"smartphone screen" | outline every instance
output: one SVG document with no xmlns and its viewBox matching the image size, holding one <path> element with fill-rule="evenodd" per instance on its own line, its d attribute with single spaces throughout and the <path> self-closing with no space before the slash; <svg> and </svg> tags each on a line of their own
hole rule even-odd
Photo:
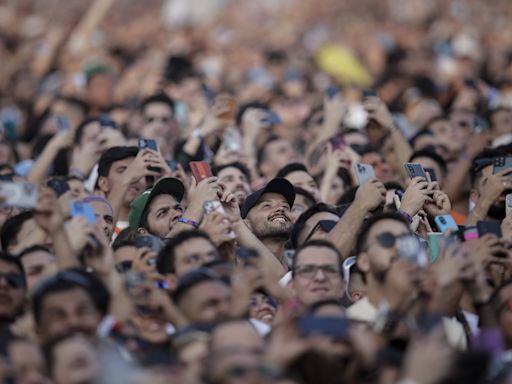
<svg viewBox="0 0 512 384">
<path fill-rule="evenodd" d="M 201 161 L 203 162 L 190 162 L 189 165 L 192 173 L 197 183 L 198 183 L 203 180 L 203 179 L 208 178 L 213 176 L 209 163 L 207 162 Z"/>
<path fill-rule="evenodd" d="M 70 214 L 73 218 L 78 216 L 86 218 L 89 223 L 91 224 L 95 224 L 96 222 L 96 217 L 94 209 L 92 206 L 86 203 L 80 202 L 75 201 L 70 203 Z"/>
</svg>

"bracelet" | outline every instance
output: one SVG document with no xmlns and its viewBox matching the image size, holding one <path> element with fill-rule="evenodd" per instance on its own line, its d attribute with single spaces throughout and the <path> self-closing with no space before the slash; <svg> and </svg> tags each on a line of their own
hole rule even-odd
<svg viewBox="0 0 512 384">
<path fill-rule="evenodd" d="M 178 222 L 185 224 L 190 225 L 196 229 L 199 228 L 199 223 L 193 220 L 188 219 L 181 217 L 178 220 Z"/>
<path fill-rule="evenodd" d="M 400 209 L 401 210 L 398 210 L 399 213 L 406 218 L 409 222 L 410 223 L 414 222 L 413 221 L 413 217 L 408 213 Z"/>
</svg>

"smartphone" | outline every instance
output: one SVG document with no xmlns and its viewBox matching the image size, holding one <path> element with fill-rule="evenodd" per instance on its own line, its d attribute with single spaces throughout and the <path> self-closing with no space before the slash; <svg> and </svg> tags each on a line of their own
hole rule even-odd
<svg viewBox="0 0 512 384">
<path fill-rule="evenodd" d="M 70 203 L 69 208 L 70 206 L 70 216 L 74 218 L 75 217 L 80 216 L 86 218 L 90 224 L 96 224 L 96 216 L 94 208 L 89 204 L 81 202 L 75 201 Z"/>
<path fill-rule="evenodd" d="M 424 168 L 424 171 L 428 174 L 429 174 L 431 182 L 432 181 L 437 181 L 437 176 L 436 178 L 435 170 L 432 168 Z"/>
<path fill-rule="evenodd" d="M 416 177 L 421 177 L 427 180 L 427 177 L 425 172 L 421 164 L 415 163 L 405 163 L 404 166 L 410 178 L 412 179 Z"/>
<path fill-rule="evenodd" d="M 350 322 L 348 319 L 340 317 L 328 316 L 302 315 L 297 318 L 296 323 L 301 334 L 306 337 L 313 335 L 323 335 L 338 339 L 343 339 L 347 338 L 350 327 Z"/>
<path fill-rule="evenodd" d="M 134 240 L 136 248 L 144 248 L 144 247 L 148 248 L 157 253 L 159 253 L 165 244 L 157 237 L 152 235 L 137 235 Z"/>
<path fill-rule="evenodd" d="M 214 94 L 206 84 L 202 83 L 201 84 L 201 91 L 209 106 L 212 106 L 214 102 L 215 96 Z"/>
<path fill-rule="evenodd" d="M 434 263 L 438 258 L 440 253 L 441 248 L 439 243 L 441 238 L 442 238 L 443 234 L 439 232 L 430 232 L 428 233 L 427 234 L 428 241 L 429 257 L 429 261 L 430 263 Z"/>
<path fill-rule="evenodd" d="M 70 123 L 68 118 L 63 116 L 56 116 L 55 119 L 55 123 L 58 131 L 65 131 L 70 129 Z"/>
<path fill-rule="evenodd" d="M 445 233 L 450 230 L 455 232 L 458 231 L 458 227 L 454 220 L 452 216 L 448 214 L 444 214 L 446 215 L 440 215 L 435 217 L 435 222 L 439 230 L 443 233 Z"/>
<path fill-rule="evenodd" d="M 152 139 L 138 139 L 138 146 L 139 150 L 148 149 L 158 152 L 158 149 L 156 141 Z M 151 167 L 146 168 L 150 171 L 157 172 L 161 172 L 161 169 L 158 167 Z"/>
<path fill-rule="evenodd" d="M 329 139 L 329 141 L 331 144 L 333 151 L 342 149 L 346 146 L 346 142 L 344 137 L 343 135 L 339 135 Z"/>
<path fill-rule="evenodd" d="M 359 185 L 363 184 L 370 179 L 376 176 L 373 168 L 371 165 L 360 163 L 355 163 L 354 167 L 357 180 Z"/>
<path fill-rule="evenodd" d="M 397 252 L 400 259 L 406 260 L 412 264 L 421 267 L 425 267 L 428 263 L 428 262 L 424 247 L 417 236 L 413 235 L 405 236 L 398 238 L 397 243 Z"/>
<path fill-rule="evenodd" d="M 480 237 L 488 233 L 495 234 L 498 238 L 502 238 L 502 233 L 501 229 L 500 222 L 494 221 L 478 221 L 477 224 L 477 228 L 479 236 Z"/>
<path fill-rule="evenodd" d="M 200 161 L 202 162 L 195 162 L 195 161 L 189 163 L 190 168 L 193 175 L 197 183 L 198 183 L 203 180 L 203 179 L 208 178 L 213 176 L 210 166 L 208 162 Z"/>
<path fill-rule="evenodd" d="M 502 171 L 506 169 L 512 168 L 512 157 L 495 157 L 493 160 L 493 174 L 495 174 Z"/>
<path fill-rule="evenodd" d="M 225 148 L 228 152 L 238 152 L 241 148 L 241 139 L 239 131 L 235 129 L 226 129 L 223 136 L 223 144 Z"/>
<path fill-rule="evenodd" d="M 0 194 L 6 201 L 1 205 L 11 207 L 16 207 L 24 209 L 32 209 L 37 206 L 38 194 L 38 189 L 35 185 L 28 183 L 0 182 Z"/>
<path fill-rule="evenodd" d="M 205 201 L 203 204 L 203 208 L 206 214 L 210 214 L 214 212 L 217 212 L 226 215 L 226 213 L 223 207 L 221 202 L 217 200 L 212 200 L 210 201 Z M 232 238 L 232 239 L 236 238 L 236 235 L 232 229 L 229 233 L 230 238 Z"/>
<path fill-rule="evenodd" d="M 377 92 L 374 90 L 368 89 L 366 89 L 362 91 L 362 94 L 363 98 L 375 97 L 377 96 Z"/>
<path fill-rule="evenodd" d="M 468 241 L 472 240 L 477 239 L 479 238 L 479 234 L 478 229 L 476 226 L 472 226 L 468 227 L 465 227 L 462 232 L 462 236 L 464 241 Z"/>
<path fill-rule="evenodd" d="M 339 89 L 336 85 L 331 85 L 326 88 L 325 93 L 327 97 L 332 98 L 338 94 L 339 94 L 340 90 Z"/>
<path fill-rule="evenodd" d="M 507 217 L 511 215 L 512 213 L 512 194 L 507 194 L 506 197 L 506 215 Z"/>
<path fill-rule="evenodd" d="M 49 179 L 47 182 L 47 186 L 53 190 L 59 198 L 61 196 L 70 190 L 69 184 L 64 180 L 56 178 L 52 178 L 54 179 Z"/>
<path fill-rule="evenodd" d="M 283 122 L 281 118 L 277 113 L 267 109 L 265 117 L 263 118 L 263 122 L 269 125 L 277 125 L 282 123 Z"/>
</svg>

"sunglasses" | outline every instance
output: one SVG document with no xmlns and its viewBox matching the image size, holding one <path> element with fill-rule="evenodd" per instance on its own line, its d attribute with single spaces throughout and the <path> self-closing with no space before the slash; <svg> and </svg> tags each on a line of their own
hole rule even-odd
<svg viewBox="0 0 512 384">
<path fill-rule="evenodd" d="M 13 272 L 10 272 L 6 273 L 0 273 L 0 278 L 3 278 L 11 288 L 17 289 L 21 288 L 25 286 L 25 279 L 23 275 L 19 273 Z"/>
<path fill-rule="evenodd" d="M 376 241 L 377 239 L 378 244 L 384 248 L 389 249 L 394 247 L 399 239 L 411 237 L 413 235 L 408 234 L 404 234 L 400 235 L 397 236 L 390 232 L 385 232 L 376 236 Z M 371 245 L 367 247 L 369 248 Z"/>
<path fill-rule="evenodd" d="M 308 241 L 319 228 L 321 228 L 324 232 L 328 233 L 336 226 L 337 222 L 338 221 L 330 220 L 320 220 L 314 227 L 308 235 L 305 240 L 304 243 Z"/>
<path fill-rule="evenodd" d="M 125 273 L 131 270 L 132 266 L 132 261 L 128 260 L 126 261 L 120 262 L 115 265 L 115 268 L 118 273 Z"/>
<path fill-rule="evenodd" d="M 168 123 L 172 120 L 168 117 L 159 117 L 147 116 L 145 119 L 146 123 L 152 123 L 156 121 L 159 121 L 163 123 Z"/>
</svg>

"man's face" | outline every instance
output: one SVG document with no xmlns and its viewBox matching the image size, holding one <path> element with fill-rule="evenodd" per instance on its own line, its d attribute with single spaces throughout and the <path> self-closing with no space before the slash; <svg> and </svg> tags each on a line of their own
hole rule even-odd
<svg viewBox="0 0 512 384">
<path fill-rule="evenodd" d="M 173 227 L 177 221 L 183 214 L 183 209 L 178 201 L 173 196 L 166 194 L 162 194 L 155 197 L 151 202 L 149 206 L 147 220 L 149 228 L 148 227 L 150 233 L 158 237 L 163 238 L 167 237 Z"/>
<path fill-rule="evenodd" d="M 68 290 L 49 294 L 42 300 L 40 319 L 40 323 L 37 330 L 42 340 L 45 341 L 56 336 L 75 331 L 83 333 L 89 337 L 93 338 L 96 334 L 96 330 L 102 319 L 101 315 L 97 309 L 88 293 L 82 288 L 76 287 Z"/>
<path fill-rule="evenodd" d="M 488 214 L 490 217 L 501 220 L 505 218 L 506 214 L 506 208 L 505 204 L 506 198 L 506 194 L 510 192 L 507 190 L 496 200 L 494 202 L 490 208 Z M 477 196 L 478 197 L 482 196 L 485 185 L 489 182 L 489 178 L 493 175 L 493 166 L 487 166 L 482 169 L 480 177 L 477 180 L 475 186 L 476 186 Z"/>
<path fill-rule="evenodd" d="M 9 344 L 9 360 L 13 369 L 16 379 L 16 383 L 25 384 L 49 384 L 52 382 L 45 376 L 45 362 L 41 352 L 37 345 L 29 341 L 20 340 L 18 341 L 14 341 Z"/>
<path fill-rule="evenodd" d="M 189 289 L 181 300 L 179 304 L 180 309 L 188 320 L 192 323 L 204 323 L 220 321 L 226 318 L 229 313 L 231 295 L 229 287 L 225 284 L 219 281 L 206 281 L 196 285 Z"/>
<path fill-rule="evenodd" d="M 256 293 L 251 296 L 249 307 L 249 316 L 265 323 L 271 326 L 277 311 L 277 304 L 270 296 L 264 295 L 261 293 Z"/>
<path fill-rule="evenodd" d="M 71 194 L 71 198 L 75 200 L 79 200 L 85 198 L 87 195 L 83 181 L 75 179 L 68 180 L 68 182 L 70 188 Z"/>
<path fill-rule="evenodd" d="M 112 104 L 113 94 L 113 83 L 112 79 L 110 75 L 105 73 L 95 75 L 93 78 L 92 78 L 87 86 L 87 100 L 94 105 L 100 107 L 107 107 Z"/>
<path fill-rule="evenodd" d="M 140 133 L 141 137 L 148 139 L 153 139 L 157 140 L 160 149 L 163 146 L 167 146 L 167 142 L 173 135 L 173 111 L 167 104 L 160 102 L 153 102 L 145 106 L 143 113 L 144 125 L 143 125 Z"/>
<path fill-rule="evenodd" d="M 242 350 L 252 351 L 257 353 L 263 351 L 263 340 L 254 327 L 246 320 L 241 320 L 239 321 L 231 321 L 217 326 L 211 336 L 211 350 L 213 351 Z"/>
<path fill-rule="evenodd" d="M 107 239 L 110 240 L 114 230 L 113 214 L 111 209 L 106 203 L 99 201 L 91 201 L 89 204 L 94 208 L 96 220 L 96 225 L 99 229 L 103 231 Z"/>
<path fill-rule="evenodd" d="M 265 149 L 266 157 L 260 168 L 264 176 L 270 179 L 270 178 L 274 177 L 281 168 L 290 163 L 300 161 L 298 154 L 289 141 L 283 139 L 279 139 L 268 144 Z"/>
<path fill-rule="evenodd" d="M 96 142 L 99 135 L 102 129 L 101 125 L 98 121 L 94 121 L 89 123 L 84 127 L 81 139 L 79 146 L 83 147 L 85 144 L 92 143 Z"/>
<path fill-rule="evenodd" d="M 296 171 L 288 174 L 285 178 L 295 187 L 299 187 L 307 191 L 312 194 L 316 201 L 320 201 L 320 192 L 316 182 L 310 174 L 306 172 L 302 171 Z"/>
<path fill-rule="evenodd" d="M 292 222 L 295 223 L 300 215 L 309 208 L 310 205 L 308 203 L 306 199 L 303 195 L 299 194 L 297 194 L 295 199 L 294 204 L 291 210 L 291 214 Z"/>
<path fill-rule="evenodd" d="M 115 185 L 122 182 L 123 174 L 135 159 L 134 157 L 124 159 L 113 162 L 108 175 L 106 185 L 105 187 L 102 187 L 103 192 L 108 193 L 113 189 Z M 133 200 L 145 190 L 146 185 L 144 176 L 136 182 L 130 185 L 127 189 L 123 203 L 128 206 Z"/>
<path fill-rule="evenodd" d="M 410 230 L 404 223 L 390 219 L 385 219 L 379 221 L 372 226 L 368 234 L 365 250 L 358 257 L 358 265 L 363 273 L 369 273 L 373 275 L 377 281 L 383 282 L 387 272 L 394 261 L 398 259 L 398 254 L 396 240 L 393 246 L 389 248 L 380 243 L 379 239 L 384 233 L 389 233 L 395 237 L 410 234 Z M 361 266 L 361 262 L 360 258 L 365 258 L 365 267 Z"/>
<path fill-rule="evenodd" d="M 429 128 L 433 133 L 437 143 L 441 143 L 447 148 L 449 153 L 448 156 L 452 156 L 457 153 L 461 149 L 464 142 L 460 143 L 455 141 L 457 140 L 455 132 L 455 128 L 452 123 L 448 120 L 440 120 L 431 124 Z"/>
<path fill-rule="evenodd" d="M 211 242 L 204 238 L 197 237 L 187 240 L 174 249 L 175 257 L 175 271 L 176 277 L 180 278 L 181 277 L 194 269 L 198 268 L 207 263 L 218 259 L 219 257 L 217 250 Z"/>
<path fill-rule="evenodd" d="M 376 178 L 383 182 L 393 181 L 397 179 L 397 176 L 394 171 L 380 154 L 376 152 L 371 152 L 364 154 L 361 158 L 362 163 L 371 165 L 374 169 Z"/>
<path fill-rule="evenodd" d="M 55 384 L 72 384 L 91 383 L 96 382 L 100 373 L 100 365 L 97 357 L 97 353 L 91 343 L 80 335 L 76 335 L 61 342 L 54 347 L 53 354 L 54 359 L 53 376 Z"/>
<path fill-rule="evenodd" d="M 344 285 L 341 276 L 341 266 L 338 256 L 333 250 L 326 247 L 311 246 L 304 249 L 296 255 L 297 261 L 292 282 L 292 287 L 298 300 L 305 306 L 309 306 L 320 301 L 330 299 L 340 299 L 344 291 Z"/>
<path fill-rule="evenodd" d="M 326 232 L 319 223 L 322 220 L 326 220 L 338 222 L 339 221 L 339 217 L 333 213 L 329 212 L 320 212 L 311 216 L 305 223 L 304 229 L 300 232 L 298 239 L 299 245 L 304 244 L 307 240 L 318 239 L 325 239 L 329 232 Z"/>
<path fill-rule="evenodd" d="M 16 265 L 5 261 L 0 261 L 0 320 L 11 322 L 22 312 L 25 304 L 25 299 L 26 289 L 23 284 L 23 275 Z"/>
<path fill-rule="evenodd" d="M 512 111 L 508 110 L 502 110 L 497 112 L 492 115 L 492 132 L 494 137 L 499 137 L 499 136 L 512 133 Z"/>
<path fill-rule="evenodd" d="M 251 189 L 247 177 L 238 168 L 234 167 L 228 167 L 221 170 L 218 174 L 219 181 L 220 181 L 226 185 L 228 191 L 232 193 L 236 196 L 239 205 L 242 205 L 246 198 L 251 192 Z"/>
<path fill-rule="evenodd" d="M 32 252 L 24 255 L 21 261 L 23 265 L 27 281 L 27 288 L 29 292 L 32 292 L 35 286 L 50 273 L 57 273 L 57 267 L 55 259 L 53 255 L 43 250 L 36 250 Z"/>
<path fill-rule="evenodd" d="M 277 237 L 287 238 L 292 228 L 291 211 L 289 204 L 283 196 L 277 193 L 265 193 L 254 207 L 248 213 L 246 220 L 249 224 L 252 231 L 258 239 Z"/>
</svg>

